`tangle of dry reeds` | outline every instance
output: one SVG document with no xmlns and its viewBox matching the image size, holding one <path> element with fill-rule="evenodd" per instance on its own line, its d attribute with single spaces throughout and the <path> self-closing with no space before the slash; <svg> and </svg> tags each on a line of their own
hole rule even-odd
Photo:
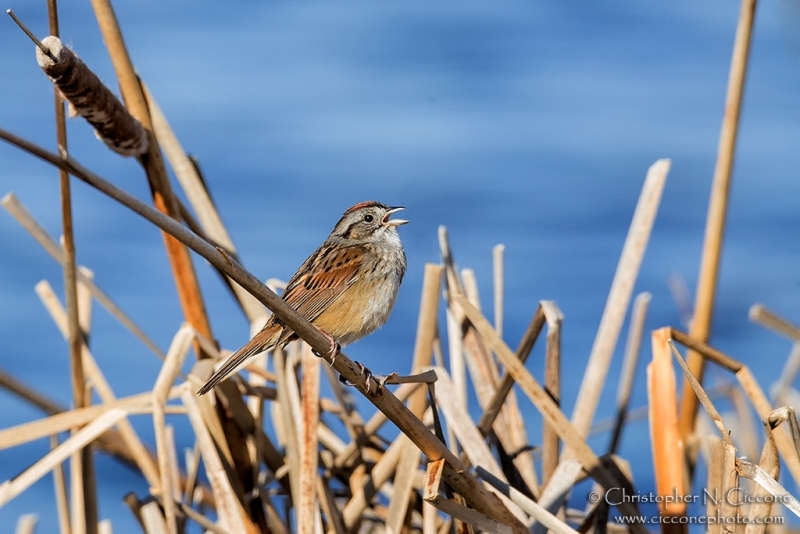
<svg viewBox="0 0 800 534">
<path fill-rule="evenodd" d="M 554 301 L 543 300 L 532 307 L 528 328 L 513 350 L 505 336 L 503 245 L 493 249 L 493 322 L 483 312 L 474 272 L 457 268 L 445 228 L 438 231 L 442 263 L 411 266 L 424 272 L 412 365 L 381 386 L 345 354 L 323 362 L 310 351 L 328 354 L 328 339 L 275 294 L 280 282 L 262 283 L 238 262 L 235 245 L 197 169 L 188 158 L 151 93 L 137 77 L 109 1 L 92 2 L 120 82 L 125 106 L 55 37 L 46 38 L 36 57 L 59 91 L 117 153 L 137 156 L 152 192 L 152 206 L 92 172 L 62 150 L 57 155 L 1 129 L 0 138 L 59 168 L 65 229 L 71 225 L 68 175 L 78 179 L 157 226 L 162 233 L 186 320 L 164 353 L 97 284 L 88 268 L 75 265 L 71 232 L 66 230 L 64 248 L 46 232 L 13 194 L 7 194 L 0 203 L 65 270 L 65 281 L 74 287 L 63 304 L 46 279 L 35 286 L 37 295 L 72 349 L 75 407 L 69 410 L 33 386 L 0 371 L 0 386 L 43 411 L 43 418 L 0 431 L 0 451 L 49 438 L 49 452 L 0 486 L 1 507 L 52 471 L 61 533 L 112 532 L 110 522 L 99 520 L 92 460 L 95 451 L 104 451 L 142 474 L 150 491 L 123 499 L 144 532 L 179 534 L 195 523 L 206 532 L 344 533 L 357 532 L 530 532 L 647 531 L 645 521 L 619 523 L 620 517 L 646 519 L 636 500 L 613 499 L 620 494 L 638 495 L 633 466 L 618 454 L 620 441 L 638 412 L 649 415 L 654 475 L 660 515 L 676 520 L 661 530 L 686 531 L 691 507 L 664 499 L 689 494 L 699 453 L 707 456 L 706 492 L 716 495 L 747 491 L 760 498 L 752 503 L 710 500 L 704 513 L 718 520 L 708 530 L 762 533 L 767 526 L 759 519 L 779 517 L 786 509 L 800 516 L 800 504 L 778 480 L 781 466 L 800 484 L 800 425 L 790 400 L 798 395 L 791 385 L 800 365 L 800 349 L 792 351 L 772 403 L 745 364 L 707 344 L 708 315 L 696 314 L 691 335 L 667 326 L 654 331 L 646 384 L 636 384 L 636 367 L 645 332 L 649 292 L 631 299 L 671 164 L 659 159 L 648 170 L 613 281 L 570 418 L 561 407 L 573 400 L 563 398 L 561 341 L 569 322 Z M 221 383 L 210 396 L 194 394 L 226 352 L 215 345 L 189 250 L 212 264 L 256 331 L 271 311 L 299 335 L 302 341 L 254 359 L 241 374 Z M 96 300 L 163 363 L 149 390 L 119 398 L 90 350 L 91 310 Z M 599 401 L 629 308 L 632 312 L 616 408 L 608 422 L 595 422 Z M 750 318 L 800 344 L 800 328 L 758 305 Z M 720 186 L 715 186 L 704 262 L 714 263 L 720 242 Z M 702 370 L 708 361 L 734 374 L 730 384 L 713 390 L 702 386 Z M 187 418 L 194 447 L 179 452 L 168 414 Z M 568 509 L 567 499 L 586 476 L 595 484 L 585 503 Z M 732 152 L 736 126 L 726 119 L 720 158 L 722 168 Z M 146 416 L 154 431 L 154 443 L 144 441 L 130 421 L 132 415 Z M 179 202 L 168 180 L 162 150 L 189 202 Z M 740 97 L 744 66 L 736 58 L 729 98 Z M 611 432 L 608 448 L 596 451 L 586 440 L 600 429 Z M 630 407 L 634 387 L 646 387 L 649 405 L 635 410 Z M 707 276 L 697 300 L 713 300 L 715 271 Z M 37 518 L 21 516 L 16 532 L 32 532 Z M 748 33 L 740 29 L 735 56 L 746 56 Z M 358 410 L 351 397 L 362 394 L 377 410 Z M 716 408 L 728 396 L 736 407 L 735 417 Z M 751 0 L 744 0 L 742 25 L 752 24 Z M 536 345 L 543 345 L 544 362 L 527 363 Z M 680 404 L 674 361 L 686 380 Z M 58 35 L 55 2 L 51 0 L 51 34 Z M 197 359 L 190 373 L 181 372 L 193 349 Z M 749 518 L 747 527 L 727 528 L 725 520 L 742 521 Z M 720 168 L 714 182 L 729 178 L 730 169 Z M 58 128 L 61 147 L 66 143 L 62 120 Z M 323 381 L 328 381 L 330 396 L 321 395 Z M 694 420 L 698 403 L 707 415 Z M 691 351 L 687 363 L 677 344 Z M 740 449 L 760 458 L 745 459 Z M 71 461 L 70 477 L 61 467 Z M 529 442 L 538 433 L 542 443 Z"/>
</svg>

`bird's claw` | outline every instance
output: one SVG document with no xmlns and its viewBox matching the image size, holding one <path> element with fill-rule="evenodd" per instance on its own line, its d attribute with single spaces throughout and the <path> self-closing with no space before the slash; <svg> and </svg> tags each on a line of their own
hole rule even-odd
<svg viewBox="0 0 800 534">
<path fill-rule="evenodd" d="M 396 373 L 388 376 L 375 375 L 365 366 L 357 361 L 353 362 L 359 367 L 359 376 L 365 378 L 365 389 L 368 394 L 371 389 L 371 379 L 375 379 L 378 384 L 376 391 L 380 391 L 384 387 L 387 380 Z M 343 384 L 349 386 L 354 386 L 347 379 L 340 375 L 338 380 Z"/>
<path fill-rule="evenodd" d="M 330 344 L 328 355 L 331 357 L 330 366 L 331 367 L 335 364 L 336 358 L 341 351 L 341 347 L 334 337 L 321 329 L 317 329 L 329 340 Z M 324 357 L 320 353 L 312 349 L 313 354 L 314 354 L 318 357 Z"/>
<path fill-rule="evenodd" d="M 371 386 L 371 380 L 369 379 L 373 377 L 372 372 L 365 366 L 359 362 L 355 361 L 356 365 L 360 368 L 359 376 L 364 377 L 365 383 L 366 392 L 369 393 Z"/>
</svg>

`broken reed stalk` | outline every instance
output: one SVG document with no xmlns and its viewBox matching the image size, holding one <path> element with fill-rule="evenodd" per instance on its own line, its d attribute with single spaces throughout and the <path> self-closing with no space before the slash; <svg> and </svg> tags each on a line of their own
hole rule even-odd
<svg viewBox="0 0 800 534">
<path fill-rule="evenodd" d="M 464 295 L 469 302 L 479 310 L 481 306 L 478 286 L 474 271 L 468 268 L 461 269 L 460 274 L 456 271 L 455 265 L 452 261 L 446 268 L 448 272 L 448 293 L 449 307 L 457 310 L 452 314 L 461 318 L 458 327 L 460 334 L 464 362 L 474 385 L 479 404 L 484 410 L 488 407 L 501 379 L 498 364 L 486 347 L 481 337 L 469 323 L 464 320 L 464 314 L 453 301 L 453 295 Z M 527 466 L 520 464 L 530 457 L 524 449 L 527 442 L 521 435 L 520 430 L 524 429 L 524 423 L 519 415 L 513 390 L 510 390 L 501 406 L 492 430 L 498 443 L 497 450 L 503 462 L 508 463 L 512 462 L 507 451 L 524 451 L 512 460 L 515 466 L 531 492 L 536 492 L 537 484 L 534 477 L 532 459 Z M 467 383 L 465 382 L 457 388 L 466 400 Z M 452 434 L 451 439 L 455 441 L 456 436 Z M 448 425 L 448 432 L 453 432 Z"/>
<path fill-rule="evenodd" d="M 493 258 L 493 285 L 494 307 L 494 314 L 495 328 L 498 334 L 502 337 L 503 333 L 503 326 L 504 312 L 503 308 L 504 290 L 504 280 L 503 257 L 505 246 L 501 244 L 497 244 L 492 250 Z"/>
<path fill-rule="evenodd" d="M 466 410 L 466 377 L 462 375 L 465 362 L 469 371 L 480 406 L 484 411 L 496 409 L 490 427 L 499 442 L 498 450 L 508 464 L 512 462 L 531 494 L 538 494 L 538 484 L 532 456 L 527 448 L 527 438 L 525 428 L 511 384 L 500 377 L 497 362 L 486 349 L 480 337 L 464 318 L 463 314 L 453 302 L 454 295 L 464 295 L 476 308 L 481 309 L 474 272 L 470 269 L 463 269 L 459 278 L 449 246 L 446 229 L 442 225 L 439 229 L 440 250 L 445 267 L 447 286 L 446 298 L 450 305 L 448 309 L 448 332 L 451 342 L 451 372 L 463 405 Z M 503 398 L 495 407 L 492 403 Z"/>
<path fill-rule="evenodd" d="M 794 342 L 800 342 L 800 328 L 790 322 L 776 313 L 768 309 L 763 304 L 754 304 L 750 309 L 748 313 L 749 319 L 781 335 Z"/>
<path fill-rule="evenodd" d="M 709 517 L 722 518 L 735 518 L 738 514 L 737 507 L 731 505 L 732 500 L 728 498 L 729 492 L 738 486 L 738 478 L 735 467 L 736 451 L 731 442 L 720 439 L 711 439 L 711 453 L 709 459 L 708 482 L 708 489 L 710 497 L 707 501 L 707 511 Z M 715 533 L 729 532 L 723 529 L 723 523 L 719 521 L 714 524 L 709 524 L 709 532 Z"/>
<path fill-rule="evenodd" d="M 77 295 L 76 266 L 76 254 L 73 227 L 70 175 L 63 169 L 59 169 L 60 199 L 64 258 L 63 273 L 67 314 L 67 335 L 74 405 L 77 409 L 91 403 L 91 398 L 85 394 L 85 382 L 81 351 L 81 331 L 79 323 L 79 307 Z M 89 445 L 71 458 L 70 480 L 71 486 L 73 531 L 94 533 L 98 522 L 97 499 L 92 446 Z M 86 85 L 80 86 L 86 77 L 71 77 L 71 84 L 60 77 L 74 73 L 93 74 L 69 50 L 65 50 L 58 39 L 59 31 L 57 0 L 48 0 L 48 19 L 51 36 L 44 40 L 56 41 L 43 45 L 51 50 L 51 54 L 45 54 L 37 47 L 37 57 L 41 66 L 53 80 L 60 79 L 65 83 L 58 84 L 66 91 L 65 96 L 72 88 L 78 93 L 86 91 Z M 54 88 L 54 107 L 56 123 L 56 140 L 59 151 L 67 152 L 67 138 L 65 112 L 59 89 Z M 96 85 L 102 86 L 95 75 Z M 51 68 L 44 68 L 47 63 Z"/>
<path fill-rule="evenodd" d="M 621 480 L 607 470 L 567 418 L 544 389 L 518 360 L 508 347 L 497 335 L 494 329 L 481 313 L 463 295 L 453 295 L 454 300 L 462 309 L 467 317 L 488 346 L 495 353 L 519 386 L 545 418 L 557 431 L 570 455 L 576 458 L 587 472 L 606 489 L 627 487 L 632 491 L 630 480 Z M 635 503 L 623 502 L 619 507 L 624 515 L 638 515 L 638 507 Z M 644 532 L 644 526 L 631 526 L 635 531 Z"/>
<path fill-rule="evenodd" d="M 723 440 L 733 447 L 734 445 L 730 437 L 730 432 L 726 427 L 723 420 L 700 383 L 692 374 L 688 366 L 675 347 L 673 342 L 668 339 L 667 343 L 675 358 L 678 362 L 686 378 L 705 410 L 707 414 L 719 431 Z M 668 329 L 663 329 L 666 336 L 668 336 Z"/>
<path fill-rule="evenodd" d="M 437 334 L 437 318 L 443 268 L 441 265 L 425 264 L 422 292 L 412 364 L 412 372 L 419 372 L 431 365 L 433 349 L 433 342 Z M 420 450 L 410 441 L 403 438 L 405 445 L 399 461 L 393 495 L 390 502 L 387 528 L 392 532 L 399 532 L 403 529 L 408 505 L 413 487 L 413 479 L 419 468 Z M 425 388 L 418 388 L 410 395 L 408 408 L 417 418 L 422 419 L 427 405 Z"/>
<path fill-rule="evenodd" d="M 165 411 L 169 393 L 187 354 L 194 336 L 192 331 L 184 325 L 174 338 L 163 366 L 159 373 L 152 391 L 153 419 L 159 463 L 160 481 L 160 492 L 163 498 L 164 515 L 169 534 L 178 534 L 178 529 L 175 503 L 173 498 L 177 490 L 171 473 L 177 468 L 170 462 L 171 456 L 169 452 L 170 445 L 166 433 Z"/>
<path fill-rule="evenodd" d="M 155 135 L 181 186 L 197 216 L 201 227 L 211 240 L 223 248 L 233 257 L 237 257 L 237 251 L 232 240 L 223 223 L 216 207 L 197 168 L 187 155 L 158 105 L 146 85 L 141 84 L 149 108 Z M 237 284 L 231 282 L 231 288 L 235 295 L 250 323 L 261 320 L 266 320 L 266 311 L 256 299 Z"/>
<path fill-rule="evenodd" d="M 561 327 L 564 316 L 554 301 L 542 301 L 541 304 L 548 326 L 545 355 L 545 371 L 544 386 L 546 391 L 557 405 L 560 404 L 561 358 Z M 560 451 L 558 434 L 549 422 L 545 421 L 542 430 L 542 483 L 546 485 L 558 466 Z"/>
<path fill-rule="evenodd" d="M 742 0 L 733 51 L 723 118 L 708 210 L 703 248 L 692 323 L 689 334 L 695 339 L 702 342 L 708 342 L 710 333 L 722 247 L 735 150 L 756 6 L 756 0 Z M 697 409 L 697 398 L 686 381 L 683 388 L 680 416 L 680 433 L 685 442 L 693 431 Z M 698 353 L 690 352 L 688 356 L 688 365 L 693 375 L 702 383 L 704 371 L 704 360 Z"/>
<path fill-rule="evenodd" d="M 300 428 L 300 486 L 299 490 L 300 500 L 296 505 L 298 522 L 298 533 L 303 534 L 313 534 L 319 517 L 317 496 L 318 462 L 318 446 L 317 430 L 320 419 L 319 406 L 320 362 L 318 358 L 313 355 L 307 346 L 303 346 L 301 359 L 302 363 L 302 391 L 301 402 L 302 416 Z"/>
<path fill-rule="evenodd" d="M 147 136 L 147 150 L 138 157 L 147 175 L 153 199 L 153 203 L 157 210 L 175 220 L 180 216 L 169 181 L 159 146 L 154 134 L 149 110 L 139 81 L 126 48 L 113 8 L 108 0 L 92 0 L 92 5 L 102 34 L 119 82 L 120 89 L 128 110 L 132 116 L 140 122 Z M 164 240 L 183 311 L 187 321 L 206 339 L 214 339 L 208 319 L 193 264 L 187 248 L 167 233 L 162 233 Z M 196 347 L 199 358 L 205 357 L 203 353 Z"/>
<path fill-rule="evenodd" d="M 214 247 L 173 220 L 86 169 L 69 157 L 59 157 L 0 128 L 0 137 L 48 162 L 68 170 L 73 175 L 123 204 L 159 227 L 199 254 L 236 281 L 255 296 L 315 350 L 321 354 L 327 354 L 330 345 L 327 338 L 256 278 Z M 470 505 L 477 510 L 513 527 L 516 532 L 525 530 L 515 517 L 470 474 L 464 471 L 458 459 L 416 417 L 385 388 L 378 388 L 375 380 L 371 378 L 370 391 L 366 390 L 366 384 L 359 367 L 343 353 L 336 357 L 334 368 L 392 420 L 420 449 L 430 460 L 447 459 L 447 464 L 444 471 L 445 480 L 458 492 L 466 497 Z"/>
<path fill-rule="evenodd" d="M 158 473 L 147 450 L 128 421 L 124 420 L 118 425 L 120 434 L 138 467 L 150 484 L 154 487 L 158 487 Z M 82 365 L 88 378 L 94 386 L 95 391 L 104 403 L 116 401 L 116 397 L 85 344 L 81 339 L 81 349 Z M 64 311 L 54 292 L 48 283 L 40 282 L 36 287 L 36 292 L 44 302 L 45 306 L 64 337 L 67 336 L 67 322 Z"/>
<path fill-rule="evenodd" d="M 770 517 L 772 514 L 772 509 L 773 503 L 766 497 L 770 495 L 769 490 L 758 484 L 753 493 L 754 494 L 756 503 L 751 506 L 750 515 L 750 523 L 745 528 L 745 534 L 764 534 L 767 524 L 761 524 L 760 518 Z M 779 479 L 780 464 L 778 454 L 769 424 L 764 424 L 767 435 L 760 457 L 759 465 L 769 477 L 775 480 Z"/>
<path fill-rule="evenodd" d="M 70 520 L 68 500 L 66 485 L 66 478 L 64 472 L 63 464 L 58 464 L 53 471 L 53 479 L 59 529 L 60 534 L 68 534 L 71 532 L 70 527 Z M 51 451 L 60 445 L 56 435 L 50 435 L 50 449 Z"/>
<path fill-rule="evenodd" d="M 779 405 L 787 403 L 787 395 L 795 378 L 800 370 L 800 328 L 777 314 L 769 310 L 761 304 L 755 304 L 749 309 L 749 319 L 793 341 L 793 347 L 785 363 L 778 381 L 772 392 L 775 403 Z"/>
<path fill-rule="evenodd" d="M 62 249 L 47 233 L 44 229 L 27 210 L 13 193 L 8 193 L 1 199 L 0 203 L 40 245 L 50 256 L 63 266 L 67 263 Z M 163 361 L 165 357 L 164 353 L 157 346 L 113 301 L 110 297 L 78 268 L 77 273 L 77 280 L 87 287 L 100 304 L 138 339 Z"/>
<path fill-rule="evenodd" d="M 72 427 L 84 425 L 96 418 L 103 406 L 92 406 L 78 410 L 69 410 L 21 383 L 5 373 L 0 372 L 0 386 L 8 391 L 13 393 L 48 414 L 50 418 L 40 421 L 36 428 L 40 428 L 39 433 L 32 435 L 27 433 L 27 424 L 0 431 L 0 450 L 52 434 L 49 430 L 56 427 L 60 431 L 68 430 Z M 95 447 L 130 467 L 146 472 L 140 468 L 140 464 L 129 448 L 128 443 L 117 429 L 112 428 L 100 435 L 93 443 Z M 213 500 L 206 487 L 199 487 L 200 500 L 207 505 L 213 506 Z M 7 436 L 6 430 L 11 431 L 14 441 L 9 443 L 1 436 Z M 146 455 L 150 456 L 150 464 L 155 465 L 157 460 L 148 450 Z M 54 427 L 61 418 L 67 423 Z M 82 418 L 72 419 L 80 414 L 85 414 Z M 110 403 L 123 402 L 127 399 L 121 399 Z M 110 402 L 104 400 L 105 405 Z M 150 479 L 157 481 L 157 477 Z"/>
<path fill-rule="evenodd" d="M 674 329 L 670 329 L 670 337 L 687 348 L 723 367 L 734 374 L 737 380 L 763 422 L 768 419 L 773 410 L 763 390 L 755 379 L 747 366 L 706 344 L 697 341 L 687 334 Z M 774 436 L 777 447 L 796 483 L 800 484 L 800 457 L 798 457 L 797 450 L 790 436 L 786 432 L 776 431 Z"/>
<path fill-rule="evenodd" d="M 668 343 L 669 339 L 669 328 L 662 328 L 652 333 L 652 361 L 647 368 L 648 397 L 650 429 L 657 495 L 685 495 L 684 466 L 684 452 L 678 429 L 677 396 L 674 371 Z M 683 516 L 686 512 L 686 502 L 672 503 L 671 506 L 662 501 L 659 505 L 660 514 L 667 516 Z"/>
<path fill-rule="evenodd" d="M 477 425 L 479 430 L 483 436 L 487 436 L 491 430 L 493 424 L 514 384 L 514 378 L 510 373 L 506 372 L 497 388 L 493 397 L 485 409 Z M 519 361 L 524 365 L 527 360 L 542 329 L 546 322 L 545 313 L 541 303 L 540 303 L 525 333 L 515 354 Z"/>
<path fill-rule="evenodd" d="M 636 366 L 638 361 L 648 308 L 652 295 L 646 291 L 638 295 L 634 301 L 623 361 L 622 372 L 619 380 L 617 396 L 617 412 L 608 451 L 611 454 L 615 454 L 618 448 L 624 426 L 626 422 L 635 375 Z"/>
<path fill-rule="evenodd" d="M 586 437 L 590 429 L 622 325 L 627 311 L 628 305 L 660 203 L 662 193 L 671 164 L 669 159 L 659 159 L 648 170 L 614 277 L 607 301 L 588 361 L 573 413 L 572 422 L 582 437 Z"/>
</svg>

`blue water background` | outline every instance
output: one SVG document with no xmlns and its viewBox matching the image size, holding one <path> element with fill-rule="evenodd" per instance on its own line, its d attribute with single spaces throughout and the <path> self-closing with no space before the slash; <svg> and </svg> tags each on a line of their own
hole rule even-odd
<svg viewBox="0 0 800 534">
<path fill-rule="evenodd" d="M 564 313 L 562 403 L 570 415 L 646 170 L 659 157 L 674 162 L 635 290 L 653 293 L 647 328 L 681 324 L 666 281 L 674 273 L 695 287 L 738 8 L 736 2 L 452 2 L 145 2 L 119 2 L 116 9 L 135 66 L 158 100 L 186 150 L 198 157 L 214 198 L 247 267 L 260 278 L 286 278 L 325 237 L 345 207 L 368 198 L 408 207 L 401 233 L 410 265 L 395 311 L 385 328 L 346 351 L 379 373 L 409 370 L 424 263 L 438 261 L 437 226 L 447 225 L 457 264 L 475 269 L 486 314 L 492 318 L 491 247 L 506 244 L 505 339 L 515 347 L 540 299 L 554 299 Z M 800 149 L 800 48 L 798 3 L 785 0 L 759 4 L 738 146 L 713 331 L 714 345 L 749 364 L 765 389 L 778 377 L 791 343 L 747 321 L 747 309 L 757 301 L 800 324 Z M 83 184 L 72 182 L 78 261 L 94 270 L 97 282 L 165 350 L 183 320 L 158 230 Z M 45 278 L 63 295 L 61 271 L 7 213 L 0 214 L 0 368 L 68 406 L 70 397 L 66 346 L 32 289 Z M 52 87 L 34 61 L 33 45 L 5 18 L 0 23 L 0 126 L 53 149 Z M 118 397 L 152 388 L 160 362 L 98 306 L 94 307 L 91 348 Z M 56 171 L 4 143 L 0 148 L 0 195 L 12 190 L 53 236 L 61 234 Z M 69 121 L 70 155 L 120 186 L 146 200 L 149 193 L 139 165 L 108 152 L 82 121 Z M 115 78 L 89 5 L 62 3 L 61 36 L 112 88 Z M 212 270 L 199 259 L 196 263 L 214 333 L 224 347 L 234 349 L 245 341 L 249 327 Z M 134 531 L 135 523 L 121 499 L 127 491 L 147 494 L 145 481 L 102 455 L 98 460 L 101 518 L 111 518 L 116 532 Z M 7 531 L 22 513 L 38 513 L 41 533 L 57 531 L 50 476 L 0 510 L 0 529 Z M 646 492 L 653 488 L 648 426 L 644 419 L 627 427 L 620 453 L 631 461 L 637 488 Z M 0 481 L 14 476 L 46 453 L 48 444 L 43 440 L 0 452 Z M 42 417 L 41 412 L 1 390 L 0 429 Z M 623 329 L 596 419 L 611 417 L 625 333 Z M 9 4 L 38 35 L 46 34 L 45 6 L 17 0 Z M 521 395 L 531 443 L 539 444 L 541 417 Z M 644 363 L 638 368 L 632 407 L 646 404 Z M 173 416 L 180 450 L 193 444 L 190 430 L 181 417 Z M 134 420 L 145 441 L 153 443 L 149 417 Z M 708 384 L 731 382 L 732 376 L 711 367 Z M 589 441 L 598 453 L 606 451 L 608 435 Z M 540 346 L 528 366 L 541 377 Z M 649 340 L 641 356 L 649 360 Z"/>
</svg>

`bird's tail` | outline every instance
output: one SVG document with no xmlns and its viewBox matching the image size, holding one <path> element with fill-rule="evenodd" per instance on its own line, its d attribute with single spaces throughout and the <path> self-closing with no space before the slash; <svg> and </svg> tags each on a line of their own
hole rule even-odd
<svg viewBox="0 0 800 534">
<path fill-rule="evenodd" d="M 248 343 L 231 355 L 223 365 L 214 374 L 198 392 L 199 395 L 204 395 L 237 369 L 242 363 L 250 357 L 259 353 L 273 348 L 279 340 L 282 328 L 276 325 L 274 325 L 258 332 Z"/>
</svg>

